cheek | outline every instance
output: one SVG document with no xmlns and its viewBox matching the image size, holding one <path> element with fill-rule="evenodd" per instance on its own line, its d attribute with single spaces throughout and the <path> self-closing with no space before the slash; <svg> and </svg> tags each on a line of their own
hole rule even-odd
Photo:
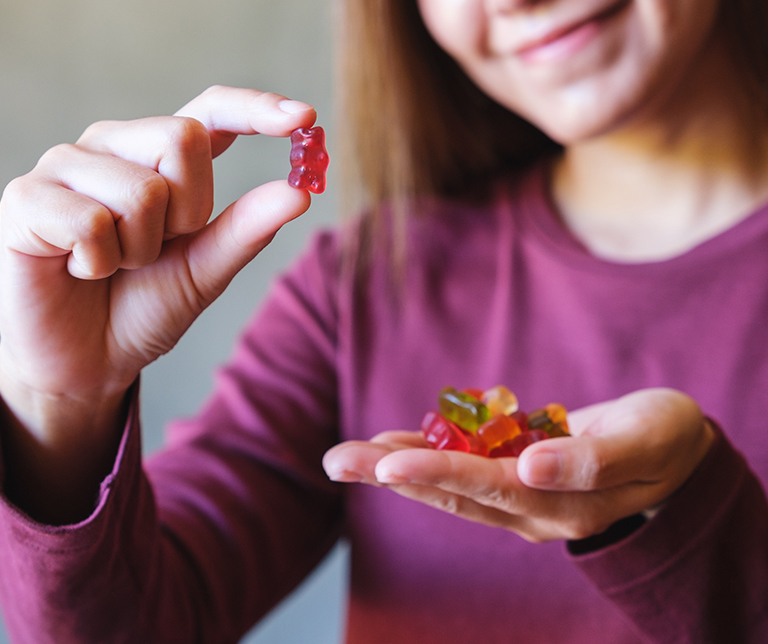
<svg viewBox="0 0 768 644">
<path fill-rule="evenodd" d="M 696 79 L 702 76 L 697 68 L 709 65 L 710 53 L 718 51 L 716 34 L 719 0 L 636 0 L 639 10 L 638 33 L 630 34 L 635 46 L 634 52 L 630 48 L 629 59 L 635 54 L 637 78 L 645 81 L 649 89 L 662 93 L 674 93 L 676 87 L 686 84 L 686 80 Z"/>
<path fill-rule="evenodd" d="M 690 56 L 701 48 L 711 34 L 716 25 L 720 4 L 720 0 L 635 0 L 637 11 L 650 45 L 661 52 L 662 57 L 672 58 L 676 56 Z"/>
<path fill-rule="evenodd" d="M 418 0 L 422 17 L 428 30 L 439 45 L 458 62 L 482 89 L 500 103 L 531 121 L 555 139 L 565 143 L 606 132 L 649 110 L 660 100 L 675 93 L 675 88 L 698 64 L 716 21 L 720 0 L 632 0 L 625 16 L 592 47 L 579 53 L 559 67 L 533 68 L 512 56 L 496 56 L 488 50 L 489 24 L 484 0 Z"/>
<path fill-rule="evenodd" d="M 428 31 L 441 48 L 458 61 L 471 57 L 482 50 L 486 28 L 482 0 L 418 0 L 418 7 L 424 23 Z"/>
</svg>

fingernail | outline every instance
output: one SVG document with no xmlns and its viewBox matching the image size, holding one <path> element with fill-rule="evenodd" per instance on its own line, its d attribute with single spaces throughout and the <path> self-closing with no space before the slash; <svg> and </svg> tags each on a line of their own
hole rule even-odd
<svg viewBox="0 0 768 644">
<path fill-rule="evenodd" d="M 329 479 L 336 482 L 345 482 L 350 483 L 361 482 L 364 478 L 358 473 L 346 470 L 340 470 L 340 471 L 328 473 Z"/>
<path fill-rule="evenodd" d="M 410 483 L 409 479 L 401 475 L 397 474 L 386 468 L 382 468 L 376 467 L 375 473 L 377 482 L 384 484 L 403 484 Z"/>
<path fill-rule="evenodd" d="M 525 463 L 526 470 L 524 474 L 525 480 L 532 485 L 542 485 L 551 484 L 557 482 L 560 477 L 562 469 L 562 460 L 560 455 L 555 452 L 539 451 L 529 457 Z"/>
<path fill-rule="evenodd" d="M 300 101 L 286 99 L 279 102 L 278 107 L 284 112 L 290 114 L 295 114 L 304 111 L 313 109 L 312 106 Z"/>
</svg>

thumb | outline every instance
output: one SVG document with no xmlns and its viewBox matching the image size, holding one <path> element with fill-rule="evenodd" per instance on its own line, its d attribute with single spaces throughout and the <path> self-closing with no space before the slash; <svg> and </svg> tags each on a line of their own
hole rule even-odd
<svg viewBox="0 0 768 644">
<path fill-rule="evenodd" d="M 539 489 L 569 491 L 582 491 L 602 489 L 619 485 L 632 481 L 653 482 L 653 468 L 650 464 L 648 448 L 642 444 L 642 437 L 633 432 L 603 436 L 582 435 L 569 438 L 557 438 L 533 444 L 524 450 L 519 458 L 517 470 L 519 479 L 527 486 Z"/>
<path fill-rule="evenodd" d="M 711 446 L 714 435 L 697 404 L 684 393 L 669 389 L 655 388 L 633 392 L 615 400 L 581 409 L 568 416 L 575 434 L 574 438 L 558 438 L 533 444 L 522 453 L 518 462 L 518 476 L 529 487 L 552 490 L 598 490 L 633 482 L 647 484 L 664 481 L 671 485 L 680 485 L 695 468 Z"/>
<path fill-rule="evenodd" d="M 207 305 L 220 295 L 237 273 L 246 265 L 269 243 L 280 228 L 306 211 L 312 203 L 308 191 L 294 189 L 283 180 L 264 184 L 247 193 L 229 206 L 217 217 L 196 234 L 189 244 L 188 253 L 189 270 L 196 287 Z"/>
</svg>

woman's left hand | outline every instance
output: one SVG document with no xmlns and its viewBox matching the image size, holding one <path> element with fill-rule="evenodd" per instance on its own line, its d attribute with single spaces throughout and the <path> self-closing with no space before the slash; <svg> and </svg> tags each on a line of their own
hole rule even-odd
<svg viewBox="0 0 768 644">
<path fill-rule="evenodd" d="M 532 543 L 560 539 L 581 539 L 601 532 L 620 519 L 659 505 L 687 480 L 705 456 L 715 437 L 696 402 L 681 392 L 668 389 L 647 389 L 569 413 L 568 420 L 572 438 L 556 438 L 532 444 L 517 458 L 491 459 L 467 453 L 431 450 L 418 432 L 388 431 L 368 441 L 351 441 L 339 444 L 327 452 L 322 462 L 330 479 L 343 482 L 361 482 L 390 488 L 394 492 L 466 519 L 511 530 Z"/>
</svg>

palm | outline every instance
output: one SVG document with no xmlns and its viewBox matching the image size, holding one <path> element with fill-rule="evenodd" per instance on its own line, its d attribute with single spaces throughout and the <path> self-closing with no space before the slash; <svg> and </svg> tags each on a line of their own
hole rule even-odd
<svg viewBox="0 0 768 644">
<path fill-rule="evenodd" d="M 77 279 L 66 273 L 66 259 L 17 257 L 4 266 L 4 274 L 17 276 L 2 294 L 4 348 L 13 353 L 15 364 L 24 365 L 24 380 L 45 391 L 54 392 L 128 386 L 141 367 L 170 349 L 194 318 L 194 313 L 178 294 L 187 288 L 181 276 L 189 274 L 179 251 L 179 239 L 174 245 L 168 244 L 159 260 L 154 265 L 131 271 L 122 270 L 108 278 L 92 281 Z"/>
<path fill-rule="evenodd" d="M 114 276 L 109 302 L 111 328 L 106 337 L 105 356 L 115 356 L 115 364 L 129 365 L 133 362 L 143 366 L 169 351 L 212 298 L 203 296 L 197 289 L 184 253 L 185 239 L 180 237 L 172 242 L 167 242 L 158 261 L 150 266 L 135 271 L 120 271 Z"/>
</svg>

